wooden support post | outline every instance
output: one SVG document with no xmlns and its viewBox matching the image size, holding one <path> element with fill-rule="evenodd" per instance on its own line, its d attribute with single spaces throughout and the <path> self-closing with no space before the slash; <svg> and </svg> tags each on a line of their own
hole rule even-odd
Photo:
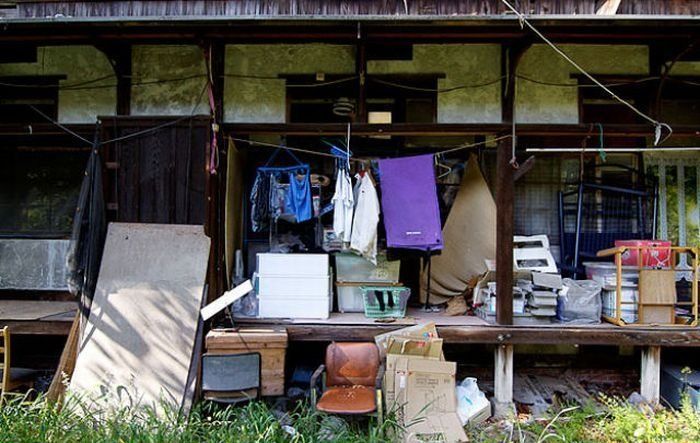
<svg viewBox="0 0 700 443">
<path fill-rule="evenodd" d="M 497 149 L 497 193 L 496 197 L 497 213 L 496 260 L 497 279 L 496 320 L 499 325 L 511 325 L 513 321 L 513 295 L 512 291 L 513 283 L 513 221 L 514 191 L 513 169 L 510 164 L 511 154 L 511 141 L 507 139 L 500 142 Z"/>
<path fill-rule="evenodd" d="M 660 399 L 660 383 L 661 361 L 661 346 L 647 346 L 642 348 L 641 357 L 640 395 L 648 402 L 654 404 L 658 404 Z"/>
<path fill-rule="evenodd" d="M 208 302 L 220 296 L 228 287 L 225 266 L 225 190 L 227 161 L 226 156 L 226 144 L 221 136 L 221 131 L 211 136 L 217 137 L 218 147 L 216 155 L 218 155 L 218 165 L 216 173 L 208 173 L 206 189 L 206 207 L 205 230 L 211 239 L 211 250 L 209 262 L 209 274 L 208 278 L 209 290 L 207 296 Z M 210 51 L 210 70 L 215 117 L 212 121 L 212 128 L 221 126 L 223 119 L 224 105 L 223 101 L 225 44 L 220 41 L 213 41 L 204 43 L 204 51 Z M 209 164 L 211 152 L 208 147 L 207 152 L 207 164 Z"/>
<path fill-rule="evenodd" d="M 497 283 L 496 318 L 497 323 L 503 325 L 510 325 L 513 321 L 512 295 L 513 279 L 513 217 L 514 195 L 514 170 L 511 164 L 513 140 L 506 139 L 500 141 L 497 148 L 497 159 L 496 166 L 497 170 L 496 191 L 497 220 L 496 257 Z M 501 96 L 502 120 L 503 124 L 512 124 L 514 116 L 515 97 L 515 65 L 518 58 L 514 56 L 515 48 L 503 45 L 501 54 L 502 92 Z"/>
<path fill-rule="evenodd" d="M 99 45 L 96 47 L 106 55 L 112 67 L 116 77 L 116 99 L 117 97 L 116 112 L 117 115 L 130 115 L 132 79 L 132 46 L 128 44 L 113 45 Z"/>
<path fill-rule="evenodd" d="M 507 344 L 497 345 L 495 350 L 494 361 L 494 397 L 493 401 L 494 407 L 494 416 L 503 417 L 508 415 L 513 412 L 514 408 L 513 401 L 513 370 L 514 350 L 513 345 Z"/>
<path fill-rule="evenodd" d="M 355 120 L 355 123 L 367 123 L 368 119 L 367 108 L 367 93 L 366 76 L 367 68 L 366 45 L 361 35 L 361 32 L 358 28 L 358 42 L 356 48 L 356 72 L 358 84 L 357 104 Z"/>
</svg>

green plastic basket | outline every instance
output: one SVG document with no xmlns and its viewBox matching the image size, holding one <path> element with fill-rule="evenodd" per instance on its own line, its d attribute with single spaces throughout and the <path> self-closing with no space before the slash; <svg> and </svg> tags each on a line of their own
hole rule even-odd
<svg viewBox="0 0 700 443">
<path fill-rule="evenodd" d="M 410 289 L 405 287 L 397 286 L 363 286 L 359 288 L 363 294 L 365 315 L 370 318 L 401 318 L 405 317 L 406 308 L 410 293 Z M 377 298 L 381 296 L 382 304 Z"/>
</svg>

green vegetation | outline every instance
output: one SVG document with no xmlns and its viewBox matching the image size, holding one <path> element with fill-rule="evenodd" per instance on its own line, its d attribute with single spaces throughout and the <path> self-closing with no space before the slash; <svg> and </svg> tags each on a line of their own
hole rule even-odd
<svg viewBox="0 0 700 443">
<path fill-rule="evenodd" d="M 379 427 L 374 419 L 347 421 L 313 412 L 305 404 L 286 414 L 276 412 L 264 402 L 255 402 L 243 407 L 208 410 L 204 407 L 198 407 L 186 418 L 174 413 L 161 418 L 148 411 L 134 412 L 121 411 L 101 420 L 94 413 L 80 412 L 80 403 L 68 401 L 60 411 L 42 399 L 27 401 L 22 398 L 7 399 L 0 413 L 0 442 L 146 442 L 150 443 L 191 442 L 371 442 L 389 442 L 397 429 L 395 423 L 388 419 Z M 655 410 L 606 399 L 603 408 L 565 408 L 547 419 L 506 421 L 487 423 L 468 430 L 471 442 L 529 442 L 536 443 L 548 441 L 571 442 L 676 442 L 680 443 L 700 441 L 700 415 L 686 402 L 681 410 Z"/>
</svg>

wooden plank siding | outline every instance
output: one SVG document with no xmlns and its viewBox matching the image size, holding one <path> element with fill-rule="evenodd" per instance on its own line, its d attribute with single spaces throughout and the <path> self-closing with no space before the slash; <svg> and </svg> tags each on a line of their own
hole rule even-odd
<svg viewBox="0 0 700 443">
<path fill-rule="evenodd" d="M 274 1 L 270 0 L 172 0 L 123 0 L 99 2 L 87 1 L 29 1 L 17 1 L 17 17 L 32 18 L 43 18 L 60 14 L 73 17 L 134 17 L 157 16 L 236 16 L 266 17 L 283 16 L 408 16 L 484 16 L 505 14 L 506 9 L 500 0 L 413 0 L 405 2 L 400 0 L 289 0 Z M 626 0 L 622 2 L 616 14 L 651 15 L 694 15 L 700 13 L 700 0 L 676 0 L 660 1 Z M 541 15 L 594 15 L 600 4 L 600 0 L 535 0 L 526 2 L 526 7 L 520 6 L 524 13 Z"/>
<path fill-rule="evenodd" d="M 208 133 L 208 119 L 194 118 L 184 120 L 178 123 L 144 135 L 108 145 L 107 161 L 116 163 L 115 175 L 108 181 L 107 195 L 114 199 L 116 214 L 109 218 L 121 222 L 195 224 L 203 224 L 205 219 L 205 155 Z M 105 117 L 103 121 L 103 140 L 129 135 L 150 127 L 173 121 L 176 117 L 161 118 L 145 117 Z"/>
</svg>

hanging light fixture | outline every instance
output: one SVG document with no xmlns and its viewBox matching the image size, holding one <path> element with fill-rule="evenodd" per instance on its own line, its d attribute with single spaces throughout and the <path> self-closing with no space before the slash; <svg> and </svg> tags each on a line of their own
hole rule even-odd
<svg viewBox="0 0 700 443">
<path fill-rule="evenodd" d="M 355 112 L 355 101 L 347 97 L 340 97 L 333 102 L 332 111 L 334 115 L 345 117 L 352 116 Z"/>
</svg>

